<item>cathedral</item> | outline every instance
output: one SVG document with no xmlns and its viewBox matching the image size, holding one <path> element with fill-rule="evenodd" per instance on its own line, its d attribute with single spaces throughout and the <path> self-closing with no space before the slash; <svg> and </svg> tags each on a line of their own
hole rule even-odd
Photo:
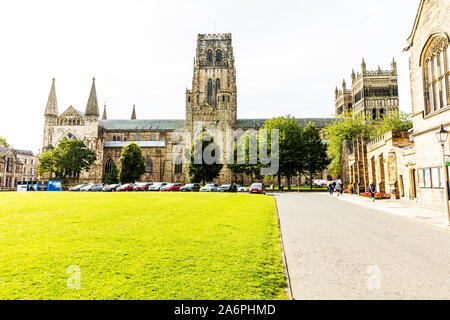
<svg viewBox="0 0 450 320">
<path fill-rule="evenodd" d="M 70 106 L 59 115 L 56 95 L 55 80 L 53 80 L 45 112 L 43 152 L 53 149 L 63 138 L 82 140 L 89 148 L 96 151 L 97 159 L 88 171 L 72 178 L 70 184 L 87 183 L 101 183 L 104 177 L 114 166 L 118 166 L 122 148 L 131 142 L 139 145 L 146 160 L 147 172 L 141 177 L 141 181 L 189 182 L 182 154 L 183 139 L 174 138 L 175 133 L 184 131 L 193 136 L 199 122 L 203 130 L 214 130 L 221 132 L 228 130 L 259 130 L 267 119 L 237 119 L 237 85 L 231 34 L 198 34 L 196 53 L 193 72 L 192 89 L 186 91 L 186 114 L 184 120 L 173 120 L 137 119 L 134 107 L 130 120 L 108 120 L 105 106 L 101 118 L 96 94 L 95 77 L 93 80 L 87 104 L 84 112 Z M 225 165 L 219 177 L 214 183 L 224 183 L 237 182 L 243 184 L 248 184 L 251 178 L 240 175 L 233 175 Z M 300 124 L 305 125 L 311 122 L 320 128 L 331 122 L 333 118 L 316 118 L 312 119 L 297 119 Z"/>
</svg>

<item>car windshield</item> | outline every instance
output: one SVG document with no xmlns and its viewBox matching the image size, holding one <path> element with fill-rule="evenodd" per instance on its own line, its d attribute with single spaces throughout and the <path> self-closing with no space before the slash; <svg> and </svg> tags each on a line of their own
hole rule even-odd
<svg viewBox="0 0 450 320">
<path fill-rule="evenodd" d="M 252 187 L 259 188 L 263 187 L 262 186 L 262 184 L 260 183 L 259 183 L 252 184 Z"/>
<path fill-rule="evenodd" d="M 228 184 L 224 184 L 226 185 L 221 185 L 221 188 L 227 188 L 231 186 Z"/>
<path fill-rule="evenodd" d="M 209 185 L 204 186 L 208 188 L 216 186 L 213 184 L 207 184 Z"/>
<path fill-rule="evenodd" d="M 185 187 L 192 187 L 195 185 L 193 184 L 186 184 Z"/>
</svg>

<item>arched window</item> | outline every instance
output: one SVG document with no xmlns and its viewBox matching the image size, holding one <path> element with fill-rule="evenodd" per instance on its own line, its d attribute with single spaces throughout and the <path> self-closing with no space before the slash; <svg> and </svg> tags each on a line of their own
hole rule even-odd
<svg viewBox="0 0 450 320">
<path fill-rule="evenodd" d="M 152 161 L 150 157 L 147 157 L 146 162 L 146 172 L 148 173 L 152 173 L 153 171 L 153 165 Z"/>
<path fill-rule="evenodd" d="M 213 61 L 212 52 L 211 50 L 208 50 L 207 55 L 207 62 L 211 62 Z"/>
<path fill-rule="evenodd" d="M 113 136 L 113 141 L 116 141 L 116 136 Z"/>
<path fill-rule="evenodd" d="M 178 157 L 175 162 L 175 166 L 174 171 L 175 169 L 175 174 L 181 174 L 182 172 L 182 161 L 181 157 Z"/>
<path fill-rule="evenodd" d="M 138 134 L 136 134 L 135 139 L 135 141 L 139 141 L 140 138 Z"/>
<path fill-rule="evenodd" d="M 208 80 L 207 91 L 207 103 L 210 105 L 212 105 L 212 99 L 213 91 L 212 84 L 212 80 L 210 80 L 212 79 Z"/>
<path fill-rule="evenodd" d="M 77 139 L 76 136 L 75 137 L 72 133 L 68 133 L 66 137 L 68 140 L 73 140 Z"/>
<path fill-rule="evenodd" d="M 376 120 L 377 118 L 376 109 L 374 109 L 376 108 L 372 109 L 372 120 Z"/>
<path fill-rule="evenodd" d="M 380 118 L 384 117 L 384 113 L 385 113 L 383 108 L 382 107 L 379 111 L 379 116 Z"/>
<path fill-rule="evenodd" d="M 422 67 L 424 83 L 425 111 L 425 115 L 450 105 L 450 98 L 449 79 L 450 73 L 449 69 L 448 48 L 449 41 L 447 35 L 439 35 L 439 34 L 431 37 L 426 44 L 422 53 L 421 63 Z"/>
<path fill-rule="evenodd" d="M 112 159 L 110 158 L 106 161 L 105 166 L 105 173 L 111 173 L 113 169 L 115 166 L 115 165 Z"/>
<path fill-rule="evenodd" d="M 216 53 L 216 61 L 218 62 L 222 61 L 222 54 L 221 50 L 217 50 Z"/>
<path fill-rule="evenodd" d="M 218 79 L 216 79 L 215 95 L 215 104 L 217 108 L 217 99 L 218 93 L 220 90 L 220 80 Z"/>
</svg>

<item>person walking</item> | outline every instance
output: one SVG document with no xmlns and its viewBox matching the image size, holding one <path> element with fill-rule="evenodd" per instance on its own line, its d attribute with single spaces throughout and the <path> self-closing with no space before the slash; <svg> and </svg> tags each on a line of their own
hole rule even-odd
<svg viewBox="0 0 450 320">
<path fill-rule="evenodd" d="M 372 182 L 369 187 L 370 197 L 371 197 L 373 202 L 375 202 L 375 199 L 376 187 Z"/>
<path fill-rule="evenodd" d="M 340 195 L 343 195 L 344 190 L 344 186 L 342 182 L 340 183 L 339 184 L 340 188 L 339 193 L 340 191 Z"/>
<path fill-rule="evenodd" d="M 332 196 L 334 191 L 334 187 L 333 183 L 330 183 L 328 186 L 328 190 L 331 196 Z"/>
<path fill-rule="evenodd" d="M 336 194 L 337 192 L 337 197 L 339 197 L 342 191 L 342 188 L 340 183 L 337 183 L 335 188 Z"/>
</svg>

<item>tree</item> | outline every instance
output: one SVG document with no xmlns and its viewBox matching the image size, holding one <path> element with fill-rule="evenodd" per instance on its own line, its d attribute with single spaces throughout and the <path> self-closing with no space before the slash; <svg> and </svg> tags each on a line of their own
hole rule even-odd
<svg viewBox="0 0 450 320">
<path fill-rule="evenodd" d="M 312 191 L 313 185 L 313 179 L 314 175 L 326 169 L 330 162 L 327 153 L 327 145 L 323 141 L 321 137 L 320 132 L 315 126 L 314 124 L 310 123 L 304 130 L 305 161 L 305 169 L 310 179 L 310 187 Z"/>
<path fill-rule="evenodd" d="M 119 170 L 118 170 L 116 165 L 114 164 L 112 164 L 111 171 L 107 173 L 106 174 L 104 178 L 104 183 L 107 184 L 115 184 L 119 183 Z"/>
<path fill-rule="evenodd" d="M 392 130 L 399 130 L 399 131 L 412 129 L 413 123 L 411 119 L 411 115 L 400 111 L 397 111 L 390 113 L 386 116 L 384 116 L 380 119 L 381 123 L 377 127 L 376 132 L 376 136 L 380 136 L 383 134 Z"/>
<path fill-rule="evenodd" d="M 330 174 L 339 176 L 341 168 L 341 157 L 343 144 L 344 140 L 352 140 L 360 135 L 364 135 L 369 138 L 373 137 L 374 135 L 375 128 L 372 122 L 367 119 L 364 115 L 355 116 L 351 113 L 345 113 L 340 116 L 332 123 L 326 126 L 323 130 L 324 137 L 327 141 L 328 147 L 327 153 L 331 160 L 329 167 Z"/>
<path fill-rule="evenodd" d="M 37 169 L 37 172 L 39 176 L 43 176 L 44 174 L 49 173 L 51 178 L 52 173 L 57 172 L 56 166 L 54 161 L 53 152 L 54 151 L 47 151 L 42 154 L 39 158 L 39 165 Z"/>
<path fill-rule="evenodd" d="M 258 179 L 262 178 L 261 173 L 261 164 L 259 156 L 259 136 L 254 132 L 247 132 L 240 137 L 239 141 L 234 143 L 234 162 L 227 165 L 230 170 L 234 173 L 241 174 L 245 174 L 250 176 L 252 181 L 254 177 Z"/>
<path fill-rule="evenodd" d="M 223 167 L 223 163 L 218 163 L 221 157 L 221 153 L 218 145 L 214 141 L 213 137 L 208 132 L 202 132 L 201 136 L 197 137 L 192 144 L 190 148 L 186 153 L 186 157 L 189 161 L 187 168 L 188 174 L 191 182 L 198 183 L 202 181 L 204 185 L 208 181 L 212 181 L 219 176 L 220 172 Z"/>
<path fill-rule="evenodd" d="M 288 183 L 288 189 L 291 190 L 291 178 L 299 174 L 304 173 L 305 161 L 303 135 L 303 128 L 294 117 L 290 116 L 280 117 L 267 120 L 261 129 L 267 129 L 268 141 L 266 142 L 261 141 L 261 143 L 266 143 L 270 146 L 271 130 L 275 129 L 279 130 L 279 170 L 277 175 L 279 184 L 281 184 L 281 176 L 286 176 Z"/>
<path fill-rule="evenodd" d="M 80 140 L 66 139 L 62 139 L 54 150 L 47 152 L 41 155 L 38 170 L 39 175 L 42 175 L 46 173 L 50 173 L 50 177 L 54 173 L 56 176 L 64 181 L 69 177 L 78 177 L 82 170 L 88 171 L 93 162 L 96 160 L 95 152 L 91 150 Z"/>
<path fill-rule="evenodd" d="M 141 148 L 135 143 L 131 143 L 124 147 L 120 160 L 120 166 L 119 179 L 121 183 L 132 183 L 139 180 L 142 174 L 144 174 L 146 170 L 145 158 L 142 154 Z"/>
<path fill-rule="evenodd" d="M 11 146 L 7 143 L 7 142 L 6 138 L 5 138 L 1 136 L 0 137 L 0 146 L 9 147 Z"/>
</svg>

